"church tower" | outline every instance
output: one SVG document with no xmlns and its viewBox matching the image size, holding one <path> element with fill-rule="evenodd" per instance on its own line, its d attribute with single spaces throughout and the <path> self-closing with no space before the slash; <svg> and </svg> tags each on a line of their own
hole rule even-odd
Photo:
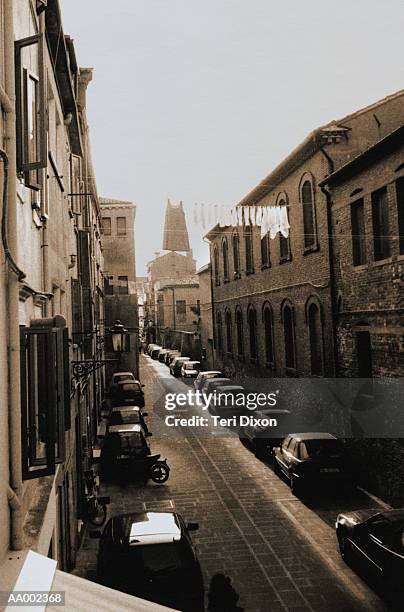
<svg viewBox="0 0 404 612">
<path fill-rule="evenodd" d="M 185 215 L 183 208 L 182 201 L 177 205 L 172 204 L 168 198 L 166 210 L 163 240 L 163 250 L 173 251 L 188 252 L 190 251 L 190 247 Z"/>
</svg>

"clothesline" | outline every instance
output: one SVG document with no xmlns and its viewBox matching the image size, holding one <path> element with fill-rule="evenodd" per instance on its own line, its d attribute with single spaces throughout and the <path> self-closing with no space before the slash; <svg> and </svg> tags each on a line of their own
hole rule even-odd
<svg viewBox="0 0 404 612">
<path fill-rule="evenodd" d="M 207 205 L 195 203 L 193 211 L 193 221 L 196 226 L 201 226 L 204 231 L 219 224 L 219 227 L 249 227 L 256 226 L 261 228 L 261 238 L 269 233 L 271 239 L 274 239 L 279 232 L 287 239 L 290 227 L 288 218 L 287 205 L 255 206 L 238 206 L 228 210 L 224 205 Z"/>
</svg>

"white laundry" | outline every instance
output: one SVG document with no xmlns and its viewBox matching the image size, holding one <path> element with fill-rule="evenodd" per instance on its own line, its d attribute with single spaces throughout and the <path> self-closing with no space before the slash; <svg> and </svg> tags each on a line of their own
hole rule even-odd
<svg viewBox="0 0 404 612">
<path fill-rule="evenodd" d="M 287 206 L 282 206 L 281 208 L 280 206 L 279 217 L 279 230 L 286 239 L 289 235 L 289 229 L 290 227 L 288 219 Z"/>
</svg>

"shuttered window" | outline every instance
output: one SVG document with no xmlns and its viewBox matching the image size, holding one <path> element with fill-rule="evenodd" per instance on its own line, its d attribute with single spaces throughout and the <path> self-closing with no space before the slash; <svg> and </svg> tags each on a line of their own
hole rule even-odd
<svg viewBox="0 0 404 612">
<path fill-rule="evenodd" d="M 65 429 L 70 426 L 69 370 L 68 337 L 67 328 L 53 326 L 59 318 L 38 320 L 30 327 L 22 326 L 20 332 L 21 344 L 20 349 L 21 369 L 22 459 L 24 480 L 54 474 L 56 463 L 64 461 L 65 445 Z"/>
</svg>

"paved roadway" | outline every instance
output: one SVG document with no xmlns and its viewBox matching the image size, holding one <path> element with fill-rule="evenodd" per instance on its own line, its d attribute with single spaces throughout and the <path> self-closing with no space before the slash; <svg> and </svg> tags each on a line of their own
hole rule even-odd
<svg viewBox="0 0 404 612">
<path fill-rule="evenodd" d="M 206 434 L 206 430 L 185 428 L 169 435 L 163 421 L 167 413 L 163 404 L 165 393 L 186 391 L 191 387 L 172 377 L 164 365 L 142 355 L 141 378 L 146 387 L 146 408 L 149 413 L 149 426 L 153 433 L 151 440 L 152 451 L 167 457 L 172 470 L 168 481 L 163 487 L 150 483 L 145 487 L 135 483 L 103 486 L 103 493 L 111 495 L 110 513 L 114 514 L 143 508 L 152 509 L 176 508 L 186 520 L 199 522 L 199 531 L 193 536 L 204 573 L 207 593 L 212 576 L 220 572 L 230 577 L 233 586 L 240 596 L 238 605 L 247 612 L 341 612 L 380 611 L 388 609 L 371 588 L 340 560 L 335 538 L 334 523 L 337 512 L 364 507 L 374 507 L 378 504 L 358 491 L 349 498 L 318 498 L 303 502 L 292 495 L 287 484 L 277 477 L 269 466 L 255 458 L 254 454 L 242 445 L 235 435 Z M 86 537 L 78 558 L 77 573 L 93 580 L 98 542 Z M 179 416 L 191 413 L 185 408 L 174 413 Z M 197 407 L 194 414 L 204 414 Z"/>
</svg>

